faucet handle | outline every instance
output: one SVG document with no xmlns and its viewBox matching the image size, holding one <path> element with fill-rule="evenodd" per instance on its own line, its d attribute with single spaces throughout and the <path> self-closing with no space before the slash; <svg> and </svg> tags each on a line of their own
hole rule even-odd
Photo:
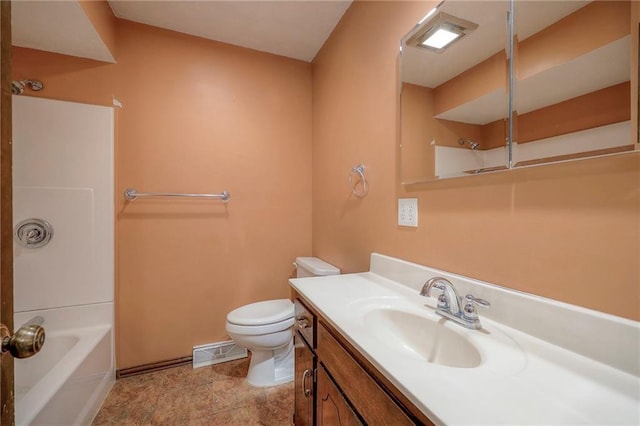
<svg viewBox="0 0 640 426">
<path fill-rule="evenodd" d="M 443 291 L 437 298 L 438 302 L 437 304 L 437 308 L 447 310 L 450 308 L 449 302 L 444 292 L 444 288 Z"/>
<path fill-rule="evenodd" d="M 481 298 L 477 298 L 471 294 L 467 294 L 465 297 L 467 304 L 472 304 L 474 303 L 479 306 L 484 308 L 488 308 L 491 307 L 491 303 Z"/>
<path fill-rule="evenodd" d="M 438 301 L 437 306 L 439 309 L 443 309 L 445 310 L 449 309 L 449 302 L 445 294 L 446 288 L 444 284 L 439 283 L 439 280 L 444 280 L 444 278 L 435 277 L 424 283 L 420 292 L 422 296 L 431 296 L 431 289 L 435 288 L 441 291 L 441 292 L 437 298 Z"/>
<path fill-rule="evenodd" d="M 477 298 L 471 294 L 467 294 L 465 297 L 465 305 L 463 309 L 463 315 L 465 319 L 472 321 L 479 321 L 477 311 L 475 305 L 485 308 L 488 308 L 492 305 L 487 301 L 481 298 Z"/>
</svg>

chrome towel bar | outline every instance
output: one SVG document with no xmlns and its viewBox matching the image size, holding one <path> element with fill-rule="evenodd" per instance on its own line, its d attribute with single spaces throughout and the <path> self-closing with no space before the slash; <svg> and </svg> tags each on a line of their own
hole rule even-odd
<svg viewBox="0 0 640 426">
<path fill-rule="evenodd" d="M 124 192 L 124 198 L 129 201 L 132 201 L 139 197 L 179 197 L 202 198 L 210 198 L 219 199 L 223 202 L 228 202 L 230 198 L 229 192 L 225 191 L 219 194 L 208 194 L 186 193 L 149 193 L 139 192 L 134 188 L 127 188 Z"/>
</svg>

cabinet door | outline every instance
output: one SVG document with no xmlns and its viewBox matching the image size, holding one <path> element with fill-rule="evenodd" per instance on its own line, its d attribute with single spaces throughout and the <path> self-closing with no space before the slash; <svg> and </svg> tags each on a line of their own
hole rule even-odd
<svg viewBox="0 0 640 426">
<path fill-rule="evenodd" d="M 323 364 L 337 385 L 348 398 L 351 404 L 365 422 L 372 424 L 381 424 L 398 426 L 402 425 L 411 426 L 415 424 L 395 402 L 392 398 L 351 355 L 346 349 L 331 333 L 323 323 L 317 328 L 317 354 L 319 358 L 319 363 Z"/>
<path fill-rule="evenodd" d="M 295 363 L 295 391 L 295 426 L 312 426 L 314 415 L 314 381 L 313 381 L 315 361 L 315 356 L 306 344 L 298 332 L 294 333 Z"/>
<path fill-rule="evenodd" d="M 317 426 L 330 426 L 363 425 L 361 423 L 338 389 L 329 377 L 322 366 L 319 366 L 317 370 Z"/>
</svg>

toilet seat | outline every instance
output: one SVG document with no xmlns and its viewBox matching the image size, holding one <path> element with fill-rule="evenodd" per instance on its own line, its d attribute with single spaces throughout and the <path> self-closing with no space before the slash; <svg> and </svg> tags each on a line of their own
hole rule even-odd
<svg viewBox="0 0 640 426">
<path fill-rule="evenodd" d="M 255 336 L 274 333 L 285 330 L 293 326 L 295 322 L 293 317 L 280 322 L 262 325 L 254 326 L 239 325 L 227 321 L 226 326 L 227 332 L 242 335 Z"/>
<path fill-rule="evenodd" d="M 234 310 L 227 315 L 226 331 L 242 335 L 260 335 L 279 332 L 287 329 L 293 326 L 294 322 L 294 304 L 288 299 L 279 299 L 253 303 L 248 305 L 243 306 Z"/>
<path fill-rule="evenodd" d="M 237 325 L 244 326 L 261 326 L 278 323 L 294 317 L 294 304 L 288 299 L 279 299 L 275 300 L 270 300 L 249 304 L 238 308 L 230 312 L 227 316 L 227 322 Z"/>
</svg>

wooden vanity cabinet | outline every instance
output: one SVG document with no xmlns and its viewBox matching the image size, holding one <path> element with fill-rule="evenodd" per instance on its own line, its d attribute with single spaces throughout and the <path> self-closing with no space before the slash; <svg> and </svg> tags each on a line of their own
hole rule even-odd
<svg viewBox="0 0 640 426">
<path fill-rule="evenodd" d="M 307 306 L 301 296 L 295 294 L 296 316 L 295 347 L 296 355 L 295 411 L 294 422 L 296 426 L 305 425 L 392 425 L 396 426 L 409 425 L 432 425 L 434 424 L 403 395 L 354 348 L 321 316 Z M 313 374 L 306 372 L 312 364 Z"/>
<path fill-rule="evenodd" d="M 325 324 L 321 322 L 317 329 L 317 335 L 318 343 L 317 352 L 319 360 L 331 375 L 354 407 L 367 424 L 381 424 L 398 426 L 405 425 L 413 425 L 417 423 L 412 421 L 398 404 L 394 400 L 376 381 L 348 352 L 331 333 Z"/>
<path fill-rule="evenodd" d="M 317 426 L 356 426 L 364 424 L 358 418 L 335 384 L 333 382 L 322 365 L 317 368 Z"/>
<path fill-rule="evenodd" d="M 294 424 L 297 426 L 313 426 L 315 423 L 315 401 L 316 389 L 315 382 L 317 362 L 315 352 L 315 336 L 316 316 L 298 299 L 294 299 L 295 310 L 294 339 L 294 356 L 295 360 L 294 369 L 294 393 L 295 397 L 294 412 Z"/>
<path fill-rule="evenodd" d="M 316 363 L 315 355 L 297 331 L 294 335 L 295 365 L 294 385 L 295 399 L 294 422 L 296 426 L 312 426 L 314 423 L 314 399 L 315 395 L 314 388 L 314 375 Z"/>
</svg>

